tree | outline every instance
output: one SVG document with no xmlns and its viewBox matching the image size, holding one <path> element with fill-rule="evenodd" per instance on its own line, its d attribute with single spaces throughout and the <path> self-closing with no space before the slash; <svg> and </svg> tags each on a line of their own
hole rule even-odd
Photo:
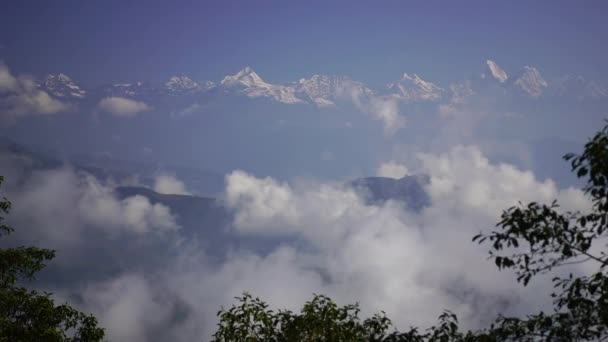
<svg viewBox="0 0 608 342">
<path fill-rule="evenodd" d="M 504 211 L 498 226 L 500 230 L 487 235 L 479 234 L 473 240 L 492 242 L 490 254 L 499 269 L 515 269 L 517 276 L 517 281 L 527 285 L 534 276 L 550 272 L 556 268 L 574 264 L 588 263 L 595 267 L 594 272 L 576 276 L 572 274 L 564 278 L 557 276 L 553 278 L 554 292 L 550 295 L 555 299 L 553 313 L 541 312 L 523 319 L 499 317 L 493 330 L 494 334 L 502 338 L 521 341 L 550 340 L 577 341 L 608 341 L 608 278 L 606 271 L 608 256 L 605 251 L 608 234 L 608 126 L 604 126 L 586 145 L 582 155 L 566 154 L 563 159 L 570 161 L 572 170 L 580 178 L 588 178 L 583 190 L 592 200 L 592 212 L 558 212 L 559 204 L 555 201 L 549 205 L 536 203 L 520 204 Z M 520 248 L 521 252 L 505 255 L 499 253 L 506 248 Z"/>
<path fill-rule="evenodd" d="M 43 269 L 48 261 L 54 258 L 55 252 L 51 250 L 34 247 L 19 247 L 13 248 L 0 249 L 0 341 L 83 341 L 101 341 L 104 336 L 104 330 L 99 327 L 95 317 L 80 312 L 66 304 L 56 306 L 49 292 L 42 293 L 19 286 L 19 282 L 34 279 L 35 273 Z M 14 231 L 12 227 L 4 223 L 4 217 L 0 215 L 0 236 L 7 235 Z M 4 198 L 0 202 L 0 214 L 8 214 L 11 207 L 11 202 Z M 0 187 L 4 178 L 0 176 Z"/>
<path fill-rule="evenodd" d="M 266 303 L 247 294 L 237 298 L 241 305 L 217 312 L 220 320 L 214 341 L 385 341 L 426 342 L 519 341 L 608 341 L 608 286 L 606 242 L 608 235 L 608 124 L 586 144 L 582 155 L 568 154 L 564 156 L 578 177 L 587 179 L 584 191 L 592 202 L 592 210 L 588 212 L 561 212 L 556 201 L 548 205 L 539 203 L 519 204 L 504 211 L 495 231 L 473 237 L 473 241 L 490 243 L 489 253 L 499 270 L 513 269 L 517 276 L 517 281 L 526 286 L 535 276 L 553 272 L 556 268 L 585 263 L 594 265 L 594 271 L 587 274 L 570 274 L 566 277 L 555 276 L 553 293 L 554 307 L 551 313 L 542 312 L 522 318 L 499 316 L 491 326 L 476 332 L 459 330 L 457 316 L 446 310 L 439 318 L 439 324 L 421 332 L 415 327 L 406 332 L 391 331 L 391 321 L 383 313 L 360 322 L 358 305 L 338 306 L 326 296 L 316 296 L 297 314 L 287 311 L 272 312 Z"/>
<path fill-rule="evenodd" d="M 359 317 L 359 304 L 339 306 L 327 296 L 321 295 L 314 295 L 313 299 L 305 304 L 299 314 L 288 310 L 274 311 L 269 309 L 267 304 L 258 298 L 253 298 L 250 294 L 246 293 L 236 298 L 240 305 L 234 305 L 228 310 L 220 310 L 218 314 L 220 321 L 213 341 L 218 342 L 238 341 L 243 342 L 255 341 L 284 342 L 300 341 L 304 342 L 333 341 L 365 342 L 372 341 L 390 341 L 417 342 L 430 341 L 434 342 L 453 341 L 490 341 L 489 337 L 484 334 L 476 335 L 471 332 L 465 333 L 459 332 L 456 315 L 448 311 L 444 312 L 439 318 L 439 325 L 432 327 L 425 332 L 419 333 L 417 328 L 412 328 L 407 332 L 401 333 L 394 330 L 389 332 L 392 326 L 390 319 L 382 312 L 362 321 Z"/>
</svg>

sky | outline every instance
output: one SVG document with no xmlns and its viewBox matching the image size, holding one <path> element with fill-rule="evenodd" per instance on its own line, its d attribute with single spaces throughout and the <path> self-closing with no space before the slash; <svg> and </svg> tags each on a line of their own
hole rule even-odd
<svg viewBox="0 0 608 342">
<path fill-rule="evenodd" d="M 567 152 L 581 152 L 584 142 L 604 124 L 608 114 L 608 26 L 606 1 L 123 1 L 21 1 L 3 4 L 0 14 L 0 174 L 6 178 L 1 193 L 14 202 L 8 221 L 18 232 L 0 241 L 0 247 L 33 244 L 58 250 L 57 258 L 34 286 L 97 316 L 111 341 L 206 341 L 216 326 L 216 312 L 246 290 L 260 296 L 274 308 L 298 309 L 314 293 L 327 294 L 342 304 L 360 302 L 364 316 L 384 310 L 399 329 L 430 326 L 445 308 L 457 313 L 464 328 L 481 328 L 499 313 L 522 315 L 550 308 L 551 276 L 540 277 L 525 288 L 517 284 L 511 273 L 497 271 L 484 246 L 471 244 L 472 235 L 494 229 L 502 210 L 520 202 L 559 200 L 562 210 L 590 210 L 591 203 L 561 157 Z M 387 202 L 370 200 L 371 194 L 351 185 L 364 176 L 381 185 L 415 181 L 427 206 L 415 211 L 401 198 L 414 196 L 407 190 Z M 563 271 L 587 272 L 586 263 Z"/>
<path fill-rule="evenodd" d="M 604 43 L 608 37 L 604 16 L 607 5 L 602 1 L 534 1 L 517 1 L 505 3 L 481 1 L 384 1 L 379 3 L 360 1 L 305 2 L 239 1 L 221 2 L 199 1 L 111 1 L 97 2 L 63 1 L 55 2 L 15 1 L 5 6 L 0 16 L 0 57 L 17 71 L 40 75 L 63 72 L 87 84 L 137 80 L 160 81 L 174 74 L 186 73 L 197 79 L 218 79 L 249 64 L 272 82 L 280 83 L 319 73 L 346 74 L 373 84 L 382 84 L 397 77 L 403 72 L 416 72 L 435 82 L 465 77 L 476 71 L 481 60 L 496 59 L 507 68 L 530 64 L 553 76 L 565 73 L 577 73 L 606 81 L 608 74 L 605 70 L 595 70 L 608 56 Z"/>
</svg>

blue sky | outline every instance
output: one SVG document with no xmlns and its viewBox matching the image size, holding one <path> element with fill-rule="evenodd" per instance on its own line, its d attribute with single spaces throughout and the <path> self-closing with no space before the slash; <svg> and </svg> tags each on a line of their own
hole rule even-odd
<svg viewBox="0 0 608 342">
<path fill-rule="evenodd" d="M 160 81 L 173 74 L 186 73 L 197 79 L 218 79 L 249 64 L 271 82 L 286 82 L 316 73 L 344 74 L 374 84 L 382 84 L 397 77 L 404 71 L 417 73 L 434 82 L 443 83 L 466 77 L 477 70 L 486 58 L 496 59 L 507 71 L 529 64 L 536 66 L 548 77 L 576 73 L 591 79 L 607 80 L 608 73 L 602 62 L 608 59 L 608 30 L 604 19 L 608 5 L 603 1 L 512 1 L 506 2 L 470 1 L 398 1 L 370 2 L 359 1 L 303 2 L 238 1 L 222 2 L 192 1 L 57 1 L 50 2 L 14 1 L 3 7 L 0 17 L 0 57 L 16 71 L 42 76 L 47 73 L 63 72 L 86 84 L 138 80 Z"/>
</svg>

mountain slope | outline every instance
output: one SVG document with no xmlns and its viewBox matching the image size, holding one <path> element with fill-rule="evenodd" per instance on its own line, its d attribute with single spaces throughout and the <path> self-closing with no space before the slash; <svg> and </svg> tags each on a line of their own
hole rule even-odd
<svg viewBox="0 0 608 342">
<path fill-rule="evenodd" d="M 294 88 L 286 86 L 278 85 L 267 83 L 251 68 L 247 66 L 236 74 L 224 77 L 219 86 L 228 91 L 235 91 L 243 94 L 251 98 L 260 98 L 258 97 L 270 98 L 278 102 L 289 104 L 303 103 L 304 101 L 296 97 Z"/>
<path fill-rule="evenodd" d="M 357 179 L 346 184 L 352 187 L 363 195 L 370 204 L 382 204 L 388 200 L 399 201 L 405 204 L 408 209 L 418 212 L 431 204 L 430 197 L 426 192 L 424 188 L 430 181 L 429 176 L 420 175 L 408 176 L 398 179 L 383 177 L 369 177 Z"/>
<path fill-rule="evenodd" d="M 399 80 L 389 84 L 387 87 L 391 93 L 393 95 L 401 99 L 409 102 L 426 101 L 434 101 L 438 100 L 442 97 L 443 89 L 430 82 L 425 81 L 416 74 L 409 75 L 405 72 Z"/>
<path fill-rule="evenodd" d="M 71 78 L 61 72 L 60 74 L 56 75 L 48 75 L 39 86 L 40 89 L 57 98 L 64 99 L 83 99 L 87 94 L 86 90 L 85 90 L 80 86 L 75 83 Z"/>
</svg>

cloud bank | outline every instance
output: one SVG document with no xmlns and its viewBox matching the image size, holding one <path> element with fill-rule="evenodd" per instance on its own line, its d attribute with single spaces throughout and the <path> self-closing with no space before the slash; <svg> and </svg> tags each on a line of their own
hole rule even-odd
<svg viewBox="0 0 608 342">
<path fill-rule="evenodd" d="M 21 117 L 28 115 L 45 115 L 68 111 L 70 106 L 49 96 L 46 92 L 39 90 L 35 81 L 32 76 L 24 75 L 14 76 L 10 71 L 7 66 L 0 62 L 0 120 L 7 122 L 12 122 Z"/>
<path fill-rule="evenodd" d="M 7 181 L 8 197 L 15 203 L 11 216 L 17 227 L 26 227 L 29 238 L 38 239 L 58 248 L 66 247 L 70 248 L 86 239 L 89 233 L 96 232 L 108 237 L 160 234 L 176 231 L 179 227 L 169 209 L 161 204 L 152 204 L 148 198 L 141 196 L 134 196 L 122 199 L 117 197 L 111 185 L 103 183 L 91 175 L 77 171 L 69 167 L 30 170 L 31 161 L 24 157 L 5 155 L 3 153 L 0 163 Z"/>
<path fill-rule="evenodd" d="M 81 233 L 84 226 L 103 231 L 93 243 L 80 240 L 86 247 L 70 241 L 61 242 L 61 252 L 77 256 L 74 260 L 87 260 L 87 265 L 108 263 L 94 256 L 102 245 L 119 258 L 112 261 L 126 266 L 119 270 L 88 279 L 79 286 L 55 291 L 65 298 L 81 298 L 80 307 L 95 314 L 106 328 L 111 340 L 143 341 L 153 339 L 184 341 L 209 338 L 215 329 L 217 308 L 231 305 L 235 296 L 246 290 L 265 299 L 274 307 L 296 309 L 314 293 L 328 294 L 340 303 L 360 302 L 365 316 L 384 309 L 400 329 L 432 324 L 443 309 L 454 310 L 466 327 L 479 327 L 501 312 L 520 314 L 544 308 L 551 300 L 545 293 L 550 279 L 537 279 L 526 289 L 519 287 L 511 274 L 497 272 L 494 265 L 486 259 L 486 249 L 471 243 L 470 238 L 483 229 L 491 229 L 504 209 L 520 200 L 548 202 L 557 197 L 565 210 L 588 209 L 591 203 L 578 189 L 558 189 L 553 180 L 537 180 L 533 173 L 507 164 L 493 164 L 475 146 L 457 146 L 443 154 L 418 154 L 422 171 L 431 177 L 427 189 L 432 205 L 420 212 L 407 211 L 400 203 L 389 201 L 382 205 L 368 205 L 353 189 L 333 183 L 307 182 L 285 183 L 269 177 L 260 178 L 243 171 L 235 171 L 226 176 L 225 203 L 234 213 L 232 233 L 237 242 L 252 238 L 275 238 L 282 242 L 267 246 L 263 253 L 246 247 L 228 248 L 220 260 L 210 257 L 201 244 L 209 235 L 204 226 L 199 238 L 184 239 L 167 209 L 137 196 L 119 200 L 100 182 L 66 169 L 36 173 L 27 181 L 25 189 L 9 193 L 16 205 L 14 215 L 19 221 L 18 227 L 35 227 L 27 235 L 47 244 Z M 120 254 L 125 245 L 115 244 L 115 234 L 122 234 L 128 249 L 137 249 L 137 254 Z M 47 229 L 50 221 L 57 229 Z"/>
<path fill-rule="evenodd" d="M 123 117 L 135 117 L 138 113 L 150 110 L 152 108 L 144 102 L 121 97 L 106 97 L 99 101 L 98 107 L 107 112 L 116 116 Z"/>
<path fill-rule="evenodd" d="M 184 183 L 172 175 L 168 175 L 164 174 L 165 175 L 160 175 L 156 177 L 154 181 L 154 185 L 153 189 L 157 192 L 163 194 L 189 195 L 192 195 L 186 189 L 186 187 Z"/>
<path fill-rule="evenodd" d="M 388 161 L 390 162 L 383 163 L 379 166 L 377 170 L 376 175 L 380 177 L 386 177 L 398 179 L 406 176 L 410 174 L 409 170 L 405 165 L 398 163 L 394 161 Z"/>
</svg>

